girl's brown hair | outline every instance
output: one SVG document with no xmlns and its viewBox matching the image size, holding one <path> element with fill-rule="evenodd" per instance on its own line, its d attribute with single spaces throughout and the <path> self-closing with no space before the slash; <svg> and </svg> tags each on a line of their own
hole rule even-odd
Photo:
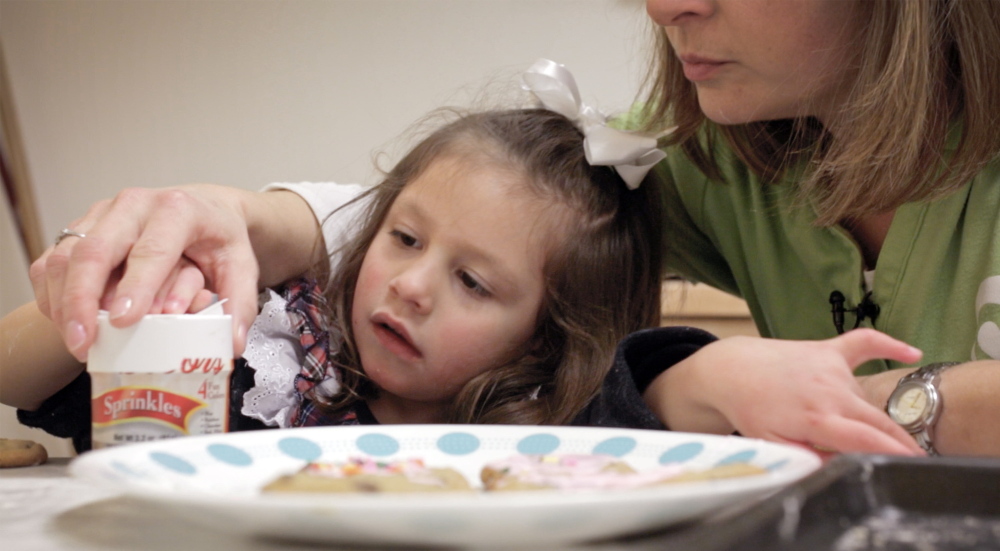
<svg viewBox="0 0 1000 551">
<path fill-rule="evenodd" d="M 333 342 L 334 362 L 342 371 L 342 392 L 321 406 L 329 413 L 343 412 L 359 401 L 376 396 L 378 391 L 365 375 L 354 342 L 350 320 L 356 281 L 366 252 L 398 194 L 434 161 L 451 156 L 522 174 L 524 185 L 541 199 L 552 201 L 556 212 L 567 213 L 564 239 L 554 244 L 544 267 L 546 288 L 534 336 L 518 359 L 474 377 L 457 395 L 447 421 L 457 423 L 560 424 L 570 422 L 598 392 L 610 368 L 617 343 L 630 332 L 659 324 L 661 225 L 659 186 L 652 175 L 636 190 L 629 190 L 610 167 L 590 166 L 585 159 L 582 133 L 567 118 L 542 108 L 464 114 L 426 137 L 386 174 L 384 180 L 359 198 L 367 207 L 364 227 L 343 249 L 327 295 L 332 308 L 332 335 L 340 334 L 339 342 Z"/>
<path fill-rule="evenodd" d="M 816 205 L 819 224 L 827 225 L 895 209 L 904 203 L 940 197 L 962 186 L 1000 153 L 1000 62 L 1000 10 L 995 2 L 975 0 L 868 0 L 854 3 L 856 29 L 852 29 L 854 66 L 848 73 L 853 80 L 848 96 L 839 113 L 826 124 L 838 130 L 835 139 L 814 119 L 763 121 L 731 126 L 716 125 L 707 120 L 700 110 L 694 85 L 683 77 L 683 70 L 662 28 L 658 28 L 643 118 L 648 129 L 679 125 L 679 130 L 671 137 L 710 178 L 721 176 L 709 145 L 718 134 L 726 138 L 736 152 L 756 173 L 773 182 L 788 170 L 809 161 L 810 171 L 800 184 L 800 193 Z M 957 149 L 948 154 L 952 132 L 958 138 Z"/>
</svg>

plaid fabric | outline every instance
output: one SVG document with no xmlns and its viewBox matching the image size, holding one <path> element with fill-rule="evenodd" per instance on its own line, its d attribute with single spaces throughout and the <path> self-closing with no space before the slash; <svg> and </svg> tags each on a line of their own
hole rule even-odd
<svg viewBox="0 0 1000 551">
<path fill-rule="evenodd" d="M 354 425 L 362 424 L 358 418 L 357 412 L 353 411 L 337 416 L 332 416 L 320 410 L 312 400 L 305 399 L 299 407 L 293 422 L 293 426 L 300 426 L 304 427 L 313 426 Z"/>
<path fill-rule="evenodd" d="M 339 371 L 330 360 L 333 354 L 331 350 L 331 328 L 325 314 L 328 310 L 326 301 L 316 280 L 301 278 L 285 285 L 281 292 L 287 303 L 286 310 L 292 325 L 292 329 L 299 334 L 299 339 L 304 355 L 304 362 L 294 381 L 295 391 L 301 400 L 298 407 L 291 414 L 292 426 L 359 425 L 357 413 L 353 411 L 336 416 L 331 416 L 323 412 L 314 401 L 315 397 L 321 390 L 320 386 L 326 381 L 336 381 L 338 385 L 341 379 Z"/>
</svg>

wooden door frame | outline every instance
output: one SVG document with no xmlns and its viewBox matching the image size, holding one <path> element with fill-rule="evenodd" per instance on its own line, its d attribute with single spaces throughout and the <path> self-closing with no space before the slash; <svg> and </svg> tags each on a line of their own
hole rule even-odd
<svg viewBox="0 0 1000 551">
<path fill-rule="evenodd" d="M 29 263 L 39 257 L 47 247 L 47 241 L 41 234 L 41 224 L 26 158 L 23 139 L 18 121 L 4 53 L 0 42 L 0 172 L 7 202 L 11 208 L 19 234 L 27 254 Z"/>
</svg>

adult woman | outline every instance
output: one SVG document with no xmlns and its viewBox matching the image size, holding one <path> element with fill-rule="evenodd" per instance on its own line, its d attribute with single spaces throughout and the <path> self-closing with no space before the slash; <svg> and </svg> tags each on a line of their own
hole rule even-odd
<svg viewBox="0 0 1000 551">
<path fill-rule="evenodd" d="M 644 117 L 648 125 L 679 124 L 672 150 L 660 173 L 668 180 L 669 229 L 668 267 L 746 298 L 762 335 L 790 339 L 825 339 L 843 330 L 843 323 L 873 327 L 922 348 L 927 363 L 994 359 L 953 372 L 982 370 L 978 377 L 989 377 L 1000 356 L 999 313 L 986 303 L 1000 295 L 1000 164 L 1000 138 L 994 130 L 1000 108 L 1000 69 L 992 53 L 1000 43 L 1000 19 L 990 2 L 841 2 L 677 2 L 649 0 L 648 13 L 661 28 L 654 84 Z M 872 378 L 874 403 L 884 404 L 901 371 Z M 860 372 L 872 374 L 900 366 L 879 362 L 868 362 Z M 677 412 L 694 411 L 681 399 L 670 399 Z M 715 373 L 719 380 L 740 380 L 731 373 Z M 736 417 L 753 418 L 748 406 Z"/>
<path fill-rule="evenodd" d="M 976 392 L 1000 386 L 998 364 L 1000 259 L 998 136 L 990 134 L 1000 110 L 1000 70 L 991 53 L 1000 50 L 1000 17 L 989 3 L 958 0 L 889 0 L 874 2 L 831 0 L 649 0 L 647 10 L 662 30 L 651 99 L 640 115 L 647 128 L 678 124 L 660 171 L 669 200 L 667 268 L 746 297 L 763 335 L 789 339 L 830 339 L 841 323 L 873 326 L 923 349 L 927 362 L 982 360 L 948 370 L 941 387 L 950 402 L 938 428 L 939 451 L 1000 453 L 1000 435 L 966 430 L 983 411 Z M 93 337 L 93 318 L 110 273 L 127 257 L 128 269 L 107 302 L 118 323 L 128 325 L 148 310 L 156 292 L 182 255 L 194 261 L 216 291 L 230 298 L 241 328 L 251 320 L 255 302 L 245 275 L 261 268 L 262 283 L 284 280 L 322 259 L 318 226 L 298 197 L 287 193 L 254 194 L 206 186 L 169 191 L 131 190 L 95 207 L 72 227 L 88 237 L 66 240 L 31 267 L 39 304 L 62 329 L 67 346 L 81 358 Z M 878 356 L 863 332 L 858 338 L 809 342 L 726 340 L 670 368 L 645 394 L 670 428 L 742 433 L 847 450 L 899 451 L 898 429 L 880 412 L 896 382 L 910 370 L 895 370 L 855 381 L 851 369 Z M 785 360 L 743 373 L 737 348 L 771 346 L 777 357 L 809 357 L 810 369 L 796 369 Z M 294 188 L 320 214 L 333 210 L 317 188 Z M 865 366 L 870 374 L 890 366 L 874 362 Z M 864 273 L 877 267 L 872 284 L 864 284 Z M 923 239 L 929 234 L 951 237 L 940 243 Z M 928 310 L 905 311 L 903 303 L 922 305 Z M 933 268 L 906 267 L 924 258 Z M 881 317 L 872 321 L 873 302 L 881 308 Z M 894 323 L 898 307 L 906 323 Z"/>
</svg>

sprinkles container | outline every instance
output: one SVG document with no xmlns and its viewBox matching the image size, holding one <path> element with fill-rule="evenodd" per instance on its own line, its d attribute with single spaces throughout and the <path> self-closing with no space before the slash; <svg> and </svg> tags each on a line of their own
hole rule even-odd
<svg viewBox="0 0 1000 551">
<path fill-rule="evenodd" d="M 147 315 L 135 325 L 124 328 L 112 327 L 105 312 L 99 313 L 97 338 L 89 353 L 87 369 L 91 376 L 92 414 L 92 442 L 95 449 L 130 443 L 171 438 L 188 435 L 221 433 L 227 431 L 229 408 L 229 380 L 233 367 L 231 316 L 222 314 L 221 302 L 199 313 L 176 315 Z"/>
</svg>

